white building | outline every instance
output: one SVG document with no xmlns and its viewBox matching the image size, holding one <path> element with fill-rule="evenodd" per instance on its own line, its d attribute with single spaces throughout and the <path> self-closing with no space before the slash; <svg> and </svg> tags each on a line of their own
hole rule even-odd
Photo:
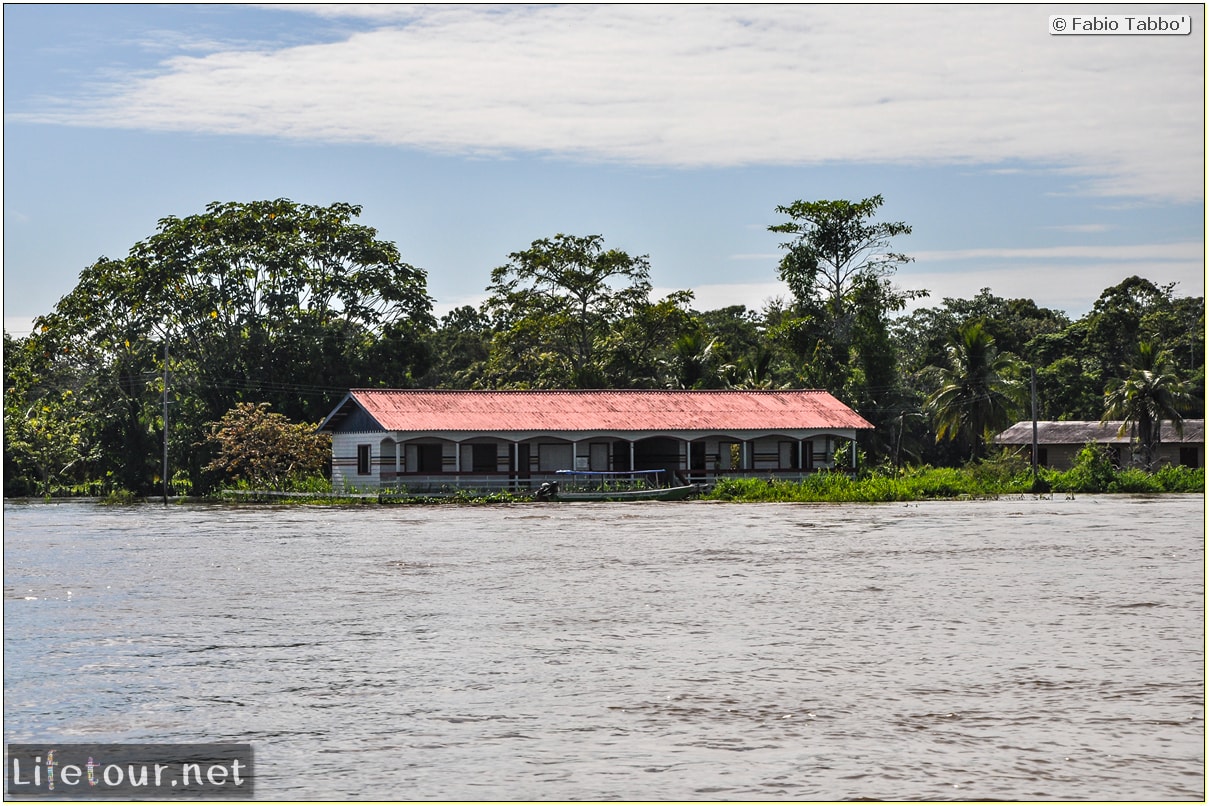
<svg viewBox="0 0 1209 806">
<path fill-rule="evenodd" d="M 695 390 L 691 391 L 633 390 L 498 391 L 358 389 L 350 391 L 319 427 L 333 436 L 332 480 L 334 489 L 371 491 L 402 485 L 413 491 L 438 483 L 500 487 L 530 487 L 558 470 L 625 471 L 663 470 L 672 479 L 702 481 L 722 475 L 790 475 L 851 467 L 852 454 L 836 456 L 837 445 L 852 443 L 858 431 L 873 426 L 827 392 L 808 390 Z"/>
</svg>

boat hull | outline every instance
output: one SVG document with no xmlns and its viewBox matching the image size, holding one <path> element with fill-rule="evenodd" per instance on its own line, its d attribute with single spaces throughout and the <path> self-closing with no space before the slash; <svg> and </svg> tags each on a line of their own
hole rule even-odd
<svg viewBox="0 0 1209 806">
<path fill-rule="evenodd" d="M 621 491 L 587 491 L 571 492 L 557 491 L 544 500 L 563 502 L 602 501 L 609 501 L 613 502 L 651 500 L 662 501 L 684 500 L 697 496 L 701 491 L 701 485 L 693 484 L 679 487 Z"/>
</svg>

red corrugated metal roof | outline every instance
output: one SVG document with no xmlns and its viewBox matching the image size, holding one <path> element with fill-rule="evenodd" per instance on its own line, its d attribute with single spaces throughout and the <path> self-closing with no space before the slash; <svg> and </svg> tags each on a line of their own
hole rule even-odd
<svg viewBox="0 0 1209 806">
<path fill-rule="evenodd" d="M 752 429 L 870 429 L 872 425 L 827 392 L 811 390 L 748 391 L 744 390 L 696 390 L 692 391 L 628 390 L 483 391 L 355 389 L 349 395 L 387 431 L 732 431 Z"/>
</svg>

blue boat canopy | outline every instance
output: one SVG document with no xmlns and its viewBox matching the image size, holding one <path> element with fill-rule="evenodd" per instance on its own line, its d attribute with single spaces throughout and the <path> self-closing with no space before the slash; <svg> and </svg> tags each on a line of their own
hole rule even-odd
<svg viewBox="0 0 1209 806">
<path fill-rule="evenodd" d="M 564 469 L 555 471 L 557 475 L 605 476 L 632 476 L 640 474 L 655 474 L 667 472 L 660 467 L 659 469 L 624 471 L 584 471 Z"/>
</svg>

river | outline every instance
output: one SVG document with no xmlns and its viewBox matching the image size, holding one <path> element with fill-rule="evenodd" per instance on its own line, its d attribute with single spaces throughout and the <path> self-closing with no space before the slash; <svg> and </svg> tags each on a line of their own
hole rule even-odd
<svg viewBox="0 0 1209 806">
<path fill-rule="evenodd" d="M 89 503 L 5 503 L 5 742 L 247 742 L 256 750 L 256 797 L 277 799 L 772 800 L 858 799 L 1203 800 L 1205 503 L 1201 496 L 1057 496 L 1050 499 L 852 505 L 669 503 L 382 507 L 103 506 Z"/>
</svg>

